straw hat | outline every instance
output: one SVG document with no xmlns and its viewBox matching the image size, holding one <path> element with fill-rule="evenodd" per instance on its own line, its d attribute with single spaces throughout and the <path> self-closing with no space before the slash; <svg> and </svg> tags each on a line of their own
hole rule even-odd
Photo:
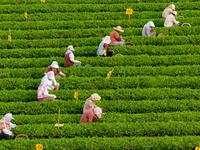
<svg viewBox="0 0 200 150">
<path fill-rule="evenodd" d="M 57 61 L 53 61 L 51 65 L 52 68 L 57 68 L 55 69 L 59 68 L 58 63 Z"/>
<path fill-rule="evenodd" d="M 118 27 L 113 27 L 114 29 L 120 32 L 124 32 L 124 29 L 123 31 L 121 26 L 116 26 Z"/>
<path fill-rule="evenodd" d="M 104 36 L 106 37 L 102 38 L 102 41 L 107 44 L 110 44 L 111 40 L 110 41 L 110 36 Z"/>
</svg>

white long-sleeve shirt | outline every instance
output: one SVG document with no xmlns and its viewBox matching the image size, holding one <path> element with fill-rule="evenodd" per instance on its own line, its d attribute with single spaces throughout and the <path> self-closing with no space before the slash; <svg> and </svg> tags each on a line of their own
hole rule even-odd
<svg viewBox="0 0 200 150">
<path fill-rule="evenodd" d="M 167 7 L 168 8 L 165 8 L 162 14 L 162 17 L 165 18 L 173 12 L 173 10 L 172 9 Z"/>
<path fill-rule="evenodd" d="M 164 23 L 164 26 L 167 27 L 172 27 L 174 23 L 175 24 L 179 24 L 179 21 L 176 21 L 175 16 L 171 14 L 169 15 L 168 15 Z"/>
<path fill-rule="evenodd" d="M 74 60 L 74 54 L 71 52 L 69 55 L 70 61 L 74 62 L 75 63 L 80 63 L 80 61 L 76 60 Z"/>
<path fill-rule="evenodd" d="M 51 90 L 52 86 L 56 85 L 57 83 L 55 79 L 55 77 L 51 82 L 48 78 L 46 74 L 43 78 L 42 77 L 41 83 L 46 82 L 48 83 L 47 89 L 50 90 Z"/>
</svg>

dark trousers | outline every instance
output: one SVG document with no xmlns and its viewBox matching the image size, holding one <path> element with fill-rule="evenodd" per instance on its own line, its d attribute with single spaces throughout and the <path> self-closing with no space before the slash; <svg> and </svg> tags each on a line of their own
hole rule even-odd
<svg viewBox="0 0 200 150">
<path fill-rule="evenodd" d="M 4 139 L 9 140 L 10 139 L 10 135 L 6 134 L 4 134 L 3 131 L 0 135 L 0 140 Z"/>
</svg>

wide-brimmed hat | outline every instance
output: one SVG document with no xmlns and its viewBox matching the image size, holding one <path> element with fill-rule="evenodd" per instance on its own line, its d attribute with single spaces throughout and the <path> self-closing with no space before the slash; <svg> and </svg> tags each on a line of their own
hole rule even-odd
<svg viewBox="0 0 200 150">
<path fill-rule="evenodd" d="M 177 11 L 173 11 L 172 14 L 175 14 L 173 15 L 177 16 Z"/>
<path fill-rule="evenodd" d="M 68 48 L 68 50 L 73 51 L 75 51 L 72 45 L 69 45 Z"/>
<path fill-rule="evenodd" d="M 110 44 L 111 40 L 110 41 L 110 36 L 104 36 L 106 37 L 102 38 L 102 41 L 107 44 Z"/>
<path fill-rule="evenodd" d="M 96 107 L 95 109 L 94 107 L 94 114 L 99 118 L 103 117 L 102 116 L 102 109 L 100 107 Z"/>
<path fill-rule="evenodd" d="M 118 27 L 113 27 L 114 29 L 120 32 L 124 32 L 124 31 L 121 26 L 116 26 Z"/>
<path fill-rule="evenodd" d="M 57 61 L 53 61 L 51 65 L 52 68 L 57 68 L 55 69 L 59 68 L 58 63 Z"/>
</svg>

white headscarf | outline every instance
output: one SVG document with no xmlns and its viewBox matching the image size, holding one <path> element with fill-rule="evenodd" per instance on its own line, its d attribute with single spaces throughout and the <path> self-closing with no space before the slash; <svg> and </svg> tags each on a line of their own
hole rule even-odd
<svg viewBox="0 0 200 150">
<path fill-rule="evenodd" d="M 67 50 L 65 54 L 67 54 L 73 51 L 75 51 L 72 45 L 69 45 Z"/>
<path fill-rule="evenodd" d="M 95 93 L 91 95 L 89 99 L 93 101 L 100 100 L 102 98 L 96 93 Z"/>
<path fill-rule="evenodd" d="M 102 114 L 102 109 L 100 107 L 96 107 L 95 109 L 94 107 L 94 114 L 99 118 L 101 118 Z"/>
<path fill-rule="evenodd" d="M 7 122 L 9 122 L 13 119 L 15 118 L 12 117 L 12 113 L 7 113 L 4 117 Z"/>
<path fill-rule="evenodd" d="M 145 26 L 154 27 L 156 26 L 154 25 L 153 21 L 149 21 L 146 25 L 145 23 Z"/>
</svg>

